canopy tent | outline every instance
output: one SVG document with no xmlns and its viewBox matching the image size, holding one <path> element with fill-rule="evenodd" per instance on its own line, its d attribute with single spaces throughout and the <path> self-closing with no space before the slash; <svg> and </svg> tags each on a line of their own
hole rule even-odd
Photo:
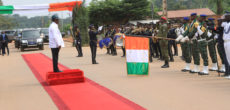
<svg viewBox="0 0 230 110">
<path fill-rule="evenodd" d="M 14 5 L 6 6 L 0 6 L 0 14 L 14 14 L 27 13 L 31 12 L 29 13 L 42 12 L 46 12 L 63 11 L 72 11 L 74 7 L 78 4 L 79 5 L 83 2 L 81 1 L 73 1 L 71 2 L 55 3 L 48 4 L 34 5 L 25 5 L 15 6 L 17 5 L 13 6 Z"/>
</svg>

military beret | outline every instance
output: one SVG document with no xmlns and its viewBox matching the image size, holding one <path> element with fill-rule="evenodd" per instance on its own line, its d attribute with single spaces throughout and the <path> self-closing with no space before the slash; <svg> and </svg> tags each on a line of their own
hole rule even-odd
<svg viewBox="0 0 230 110">
<path fill-rule="evenodd" d="M 160 17 L 162 18 L 161 19 L 166 20 L 168 19 L 164 17 Z"/>
<path fill-rule="evenodd" d="M 203 14 L 201 14 L 200 17 L 207 17 L 207 15 Z"/>
<path fill-rule="evenodd" d="M 94 24 L 91 24 L 89 27 L 92 28 L 90 27 L 94 27 Z"/>
<path fill-rule="evenodd" d="M 184 20 L 189 20 L 189 17 L 184 17 Z"/>
<path fill-rule="evenodd" d="M 216 19 L 213 18 L 208 18 L 208 20 L 212 21 Z"/>
<path fill-rule="evenodd" d="M 191 16 L 197 15 L 197 13 L 191 13 Z"/>
</svg>

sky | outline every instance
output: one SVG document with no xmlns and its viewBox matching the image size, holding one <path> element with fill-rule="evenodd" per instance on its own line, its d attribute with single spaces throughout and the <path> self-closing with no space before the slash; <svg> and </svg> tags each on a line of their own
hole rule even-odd
<svg viewBox="0 0 230 110">
<path fill-rule="evenodd" d="M 54 3 L 63 2 L 76 1 L 74 0 L 2 0 L 4 6 L 5 5 L 26 5 L 41 4 L 45 4 Z M 65 18 L 70 16 L 68 12 L 64 11 L 63 12 L 59 12 L 45 13 L 27 13 L 20 15 L 23 16 L 33 17 L 36 16 L 50 16 L 57 13 L 58 14 L 60 18 Z M 88 4 L 92 1 L 90 0 L 86 0 L 86 3 Z"/>
</svg>

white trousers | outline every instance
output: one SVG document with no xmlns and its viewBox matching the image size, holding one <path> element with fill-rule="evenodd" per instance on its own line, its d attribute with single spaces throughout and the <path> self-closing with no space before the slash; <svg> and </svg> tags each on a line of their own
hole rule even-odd
<svg viewBox="0 0 230 110">
<path fill-rule="evenodd" d="M 228 60 L 228 64 L 230 64 L 230 41 L 228 41 L 224 43 L 224 46 L 227 59 Z"/>
</svg>

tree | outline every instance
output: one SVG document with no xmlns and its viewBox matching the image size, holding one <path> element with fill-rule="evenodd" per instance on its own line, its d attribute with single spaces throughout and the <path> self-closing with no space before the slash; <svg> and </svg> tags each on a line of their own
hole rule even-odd
<svg viewBox="0 0 230 110">
<path fill-rule="evenodd" d="M 88 28 L 89 24 L 88 19 L 88 15 L 87 8 L 85 6 L 85 1 L 82 1 L 84 2 L 80 5 L 77 5 L 74 7 L 72 19 L 72 23 L 73 25 L 77 25 L 79 27 L 81 34 L 83 44 L 85 44 L 89 42 Z M 73 28 L 73 32 L 75 33 L 75 31 Z"/>
<path fill-rule="evenodd" d="M 223 13 L 223 9 L 224 11 L 223 6 L 223 0 L 210 0 L 209 3 L 209 4 L 213 5 L 217 5 L 213 7 L 217 8 L 216 9 L 217 16 L 218 15 L 224 14 Z"/>
<path fill-rule="evenodd" d="M 13 20 L 11 19 L 7 19 L 5 16 L 1 15 L 0 16 L 0 29 L 2 30 L 6 29 L 10 29 L 14 27 L 14 23 L 13 25 L 11 21 Z M 2 6 L 3 5 L 2 0 L 0 0 L 0 6 Z"/>
<path fill-rule="evenodd" d="M 123 9 L 122 2 L 119 0 L 109 0 L 101 1 L 93 0 L 90 4 L 89 11 L 90 23 L 97 24 L 101 24 L 99 25 L 106 24 L 114 24 L 116 22 L 120 22 L 124 19 L 125 15 L 124 17 L 124 12 L 125 10 Z"/>
<path fill-rule="evenodd" d="M 149 8 L 150 2 L 147 0 L 123 0 L 123 7 L 124 9 L 122 10 L 126 11 L 124 13 L 129 20 L 136 20 L 145 19 L 146 16 L 150 14 L 150 10 Z"/>
</svg>

